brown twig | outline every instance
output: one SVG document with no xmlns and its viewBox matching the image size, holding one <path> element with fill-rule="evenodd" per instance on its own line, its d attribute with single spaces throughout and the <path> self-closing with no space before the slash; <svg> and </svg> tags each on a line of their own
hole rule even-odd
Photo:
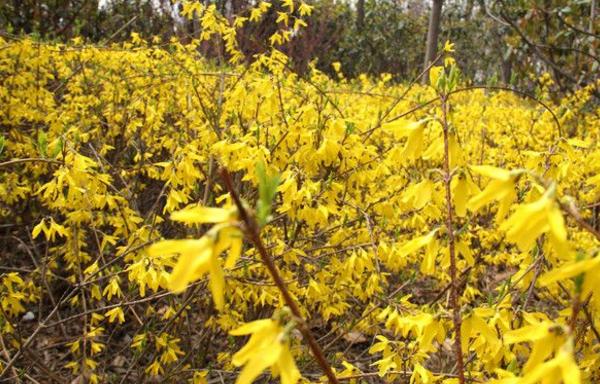
<svg viewBox="0 0 600 384">
<path fill-rule="evenodd" d="M 58 165 L 62 165 L 63 163 L 62 162 L 51 159 L 41 158 L 22 158 L 20 159 L 14 159 L 4 162 L 0 163 L 0 168 L 13 165 L 31 162 L 41 162 L 53 164 Z"/>
<path fill-rule="evenodd" d="M 333 372 L 331 367 L 302 316 L 301 311 L 289 292 L 285 283 L 272 259 L 264 245 L 260 237 L 259 227 L 254 218 L 249 214 L 236 191 L 230 174 L 225 168 L 221 168 L 221 177 L 237 208 L 241 219 L 245 226 L 246 236 L 255 247 L 282 295 L 287 305 L 298 322 L 298 327 L 304 338 L 307 342 L 316 360 L 323 372 L 327 377 L 330 383 L 337 384 L 338 380 Z"/>
<path fill-rule="evenodd" d="M 591 225 L 582 218 L 580 214 L 575 207 L 563 203 L 559 203 L 561 209 L 569 216 L 574 219 L 578 226 L 587 231 L 591 233 L 596 239 L 600 241 L 600 231 L 597 230 Z"/>
<path fill-rule="evenodd" d="M 343 332 L 339 334 L 327 344 L 324 346 L 324 350 L 329 349 L 336 342 L 345 335 L 349 333 L 353 329 L 362 321 L 367 318 L 376 310 L 380 308 L 379 306 L 375 305 L 365 313 L 358 319 L 354 320 L 347 329 Z M 407 281 L 395 289 L 395 290 L 385 297 L 385 300 L 390 300 L 394 298 L 401 290 L 405 288 L 408 284 L 413 282 L 413 279 Z M 333 334 L 343 327 L 345 323 L 341 323 L 318 340 L 320 341 Z"/>
<path fill-rule="evenodd" d="M 10 361 L 11 359 L 10 355 L 5 345 L 4 340 L 2 336 L 2 334 L 0 334 L 0 346 L 2 349 L 2 353 L 6 359 L 6 361 Z M 14 366 L 11 369 L 11 373 L 12 371 L 14 378 L 15 376 L 15 383 L 20 383 L 21 381 L 18 373 Z"/>
<path fill-rule="evenodd" d="M 593 318 L 589 310 L 585 304 L 582 308 L 590 327 L 590 328 L 594 334 L 598 343 L 600 343 L 600 333 L 596 327 L 594 323 Z"/>
<path fill-rule="evenodd" d="M 49 315 L 47 315 L 44 321 L 40 322 L 38 326 L 31 334 L 23 343 L 20 348 L 5 365 L 4 368 L 0 374 L 1 379 L 12 367 L 16 361 L 21 355 L 23 350 L 28 347 L 42 329 L 45 328 L 45 324 L 58 310 L 60 305 L 73 295 L 77 290 L 72 290 L 67 296 L 56 305 Z"/>
<path fill-rule="evenodd" d="M 379 372 L 367 372 L 363 373 L 355 374 L 351 375 L 338 378 L 341 381 L 354 380 L 363 378 L 379 376 Z M 397 375 L 408 376 L 408 377 L 412 376 L 414 372 L 406 370 L 407 371 L 392 371 L 394 370 L 386 372 L 386 375 Z M 455 374 L 447 373 L 432 373 L 436 376 L 440 376 L 448 378 L 458 378 L 459 376 Z M 476 383 L 481 381 L 473 378 L 469 380 Z"/>
<path fill-rule="evenodd" d="M 460 384 L 465 384 L 463 353 L 461 343 L 461 312 L 459 304 L 459 283 L 457 275 L 455 244 L 455 235 L 453 225 L 453 210 L 451 188 L 452 174 L 450 168 L 449 141 L 448 109 L 447 96 L 442 94 L 441 96 L 442 118 L 442 122 L 444 142 L 444 178 L 447 214 L 446 217 L 446 226 L 448 234 L 448 242 L 450 258 L 450 276 L 451 280 L 450 301 L 450 306 L 452 307 L 454 331 L 455 331 L 454 349 L 458 374 L 458 379 Z"/>
</svg>

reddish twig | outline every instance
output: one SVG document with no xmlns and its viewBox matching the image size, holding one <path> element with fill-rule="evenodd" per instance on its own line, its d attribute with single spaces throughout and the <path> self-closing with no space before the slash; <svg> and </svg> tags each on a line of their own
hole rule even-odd
<svg viewBox="0 0 600 384">
<path fill-rule="evenodd" d="M 453 314 L 453 322 L 455 333 L 454 348 L 455 352 L 456 364 L 458 372 L 458 379 L 460 384 L 465 384 L 463 353 L 461 343 L 461 316 L 459 304 L 459 282 L 457 278 L 457 273 L 454 230 L 453 225 L 453 211 L 451 189 L 452 174 L 450 169 L 449 140 L 449 129 L 447 117 L 448 107 L 446 95 L 441 95 L 442 116 L 442 120 L 444 143 L 444 180 L 446 196 L 446 205 L 447 209 L 446 222 L 448 237 L 450 260 L 450 275 L 451 281 L 450 300 L 450 304 Z"/>
<path fill-rule="evenodd" d="M 596 230 L 595 228 L 582 218 L 580 214 L 574 206 L 568 205 L 564 203 L 559 203 L 561 209 L 576 222 L 579 227 L 587 231 L 593 235 L 596 239 L 600 241 L 600 231 Z"/>
<path fill-rule="evenodd" d="M 337 384 L 338 381 L 322 350 L 312 334 L 306 322 L 303 318 L 299 308 L 289 292 L 285 283 L 261 239 L 259 227 L 254 218 L 249 214 L 236 191 L 230 174 L 225 168 L 221 168 L 221 177 L 237 208 L 241 219 L 245 226 L 245 233 L 248 239 L 253 244 L 283 297 L 285 302 L 298 322 L 298 328 L 307 342 L 316 360 L 323 372 L 327 377 L 330 383 Z"/>
</svg>

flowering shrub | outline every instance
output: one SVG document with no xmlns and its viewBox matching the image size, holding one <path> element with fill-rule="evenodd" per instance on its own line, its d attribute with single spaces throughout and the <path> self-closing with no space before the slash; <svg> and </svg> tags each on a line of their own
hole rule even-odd
<svg viewBox="0 0 600 384">
<path fill-rule="evenodd" d="M 545 99 L 530 101 L 512 92 L 466 87 L 449 56 L 444 66 L 432 68 L 430 86 L 389 84 L 389 77 L 332 80 L 314 69 L 304 79 L 290 71 L 288 59 L 276 49 L 244 66 L 235 46 L 235 29 L 247 20 L 225 20 L 212 9 L 189 3 L 186 14 L 201 13 L 207 39 L 222 38 L 231 63 L 219 68 L 196 55 L 196 45 L 147 43 L 137 38 L 119 47 L 0 40 L 0 227 L 2 231 L 0 282 L 1 378 L 33 378 L 42 382 L 127 382 L 159 377 L 170 382 L 247 382 L 277 376 L 284 383 L 326 380 L 403 382 L 592 383 L 600 380 L 599 286 L 600 111 L 590 98 L 592 87 L 580 90 L 556 105 Z M 286 41 L 309 6 L 288 2 L 280 20 L 285 26 L 270 40 L 274 47 Z M 261 3 L 247 17 L 258 19 L 268 6 Z"/>
</svg>

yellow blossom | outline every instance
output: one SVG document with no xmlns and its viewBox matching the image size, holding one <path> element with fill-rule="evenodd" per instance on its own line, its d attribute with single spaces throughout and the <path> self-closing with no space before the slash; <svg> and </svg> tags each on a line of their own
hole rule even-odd
<svg viewBox="0 0 600 384">
<path fill-rule="evenodd" d="M 249 384 L 266 368 L 271 367 L 272 371 L 280 376 L 282 384 L 294 384 L 300 379 L 300 374 L 296 366 L 287 341 L 284 329 L 278 322 L 272 319 L 264 319 L 247 323 L 229 333 L 236 336 L 252 334 L 250 338 L 245 346 L 233 355 L 232 363 L 236 366 L 244 366 L 237 379 L 235 384 Z"/>
<path fill-rule="evenodd" d="M 520 205 L 511 216 L 502 223 L 500 229 L 506 231 L 507 240 L 517 244 L 521 250 L 525 252 L 530 250 L 535 243 L 535 240 L 543 233 L 549 232 L 550 240 L 555 249 L 560 255 L 564 256 L 568 253 L 567 234 L 563 218 L 560 209 L 552 196 L 555 188 L 551 187 L 541 198 L 532 203 Z"/>
<path fill-rule="evenodd" d="M 387 123 L 383 127 L 390 130 L 399 137 L 408 137 L 403 149 L 403 155 L 410 159 L 415 159 L 419 157 L 423 151 L 424 131 L 427 119 L 416 121 L 399 120 Z"/>
<path fill-rule="evenodd" d="M 154 244 L 147 249 L 147 253 L 151 256 L 159 256 L 169 254 L 179 254 L 179 258 L 169 278 L 169 289 L 175 292 L 181 292 L 186 289 L 189 284 L 203 277 L 208 272 L 210 276 L 209 284 L 215 304 L 218 310 L 224 308 L 224 291 L 225 287 L 224 274 L 219 256 L 223 252 L 229 249 L 229 253 L 226 263 L 226 267 L 230 268 L 234 266 L 241 253 L 242 243 L 242 233 L 234 224 L 236 219 L 235 210 L 218 208 L 195 207 L 186 209 L 173 213 L 172 218 L 189 224 L 194 223 L 218 223 L 202 237 L 198 239 L 172 240 L 164 240 Z"/>
<path fill-rule="evenodd" d="M 472 171 L 481 175 L 493 179 L 480 193 L 474 196 L 468 201 L 467 205 L 470 210 L 475 212 L 484 206 L 495 200 L 500 200 L 500 205 L 497 212 L 496 218 L 501 220 L 506 214 L 510 206 L 516 198 L 514 187 L 516 179 L 520 173 L 507 171 L 499 168 L 485 165 L 481 166 L 470 166 Z"/>
</svg>

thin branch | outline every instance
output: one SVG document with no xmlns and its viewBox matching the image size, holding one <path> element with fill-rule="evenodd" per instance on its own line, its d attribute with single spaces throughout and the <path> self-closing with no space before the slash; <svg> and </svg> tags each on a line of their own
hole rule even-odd
<svg viewBox="0 0 600 384">
<path fill-rule="evenodd" d="M 450 293 L 450 305 L 452 308 L 454 331 L 455 331 L 454 350 L 459 383 L 464 384 L 465 380 L 463 354 L 461 342 L 461 312 L 459 300 L 459 283 L 457 273 L 455 242 L 455 234 L 453 224 L 453 210 L 451 190 L 452 173 L 450 169 L 449 136 L 448 111 L 449 107 L 446 95 L 441 95 L 442 113 L 442 120 L 444 143 L 444 178 L 446 201 L 446 226 L 448 234 L 448 241 L 450 260 L 450 277 L 452 283 Z"/>
<path fill-rule="evenodd" d="M 63 163 L 62 162 L 51 159 L 39 158 L 23 158 L 19 159 L 15 159 L 0 163 L 0 168 L 9 166 L 14 165 L 31 162 L 41 162 L 58 165 L 63 165 Z"/>
<path fill-rule="evenodd" d="M 285 283 L 271 257 L 260 238 L 259 227 L 254 218 L 249 214 L 236 191 L 230 174 L 225 168 L 221 168 L 221 177 L 237 208 L 241 219 L 245 226 L 246 235 L 250 241 L 256 248 L 262 260 L 282 295 L 287 305 L 298 322 L 298 328 L 307 342 L 317 362 L 328 379 L 330 383 L 337 384 L 338 381 L 332 369 L 302 316 L 300 309 L 289 292 Z"/>
<path fill-rule="evenodd" d="M 478 89 L 498 90 L 510 92 L 531 99 L 537 103 L 550 113 L 557 127 L 558 136 L 562 138 L 562 127 L 558 118 L 549 106 L 534 96 L 524 91 L 508 87 L 498 86 L 492 86 L 477 85 L 471 86 L 454 90 L 445 95 L 448 97 L 452 95 Z M 418 105 L 407 111 L 393 117 L 386 121 L 385 123 L 393 122 L 439 101 L 439 98 L 436 97 Z M 377 129 L 381 128 L 384 123 L 381 119 L 375 126 L 361 133 L 363 135 L 369 136 Z"/>
<path fill-rule="evenodd" d="M 559 202 L 560 208 L 570 217 L 576 222 L 579 227 L 586 230 L 592 234 L 600 242 L 600 231 L 596 230 L 595 228 L 582 218 L 580 214 L 575 207 Z"/>
</svg>

